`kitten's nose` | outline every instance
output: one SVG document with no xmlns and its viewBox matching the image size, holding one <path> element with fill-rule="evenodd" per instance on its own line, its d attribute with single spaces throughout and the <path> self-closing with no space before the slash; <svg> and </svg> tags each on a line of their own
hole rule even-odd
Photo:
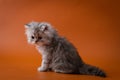
<svg viewBox="0 0 120 80">
<path fill-rule="evenodd" d="M 35 42 L 36 44 L 38 42 L 38 38 Z"/>
</svg>

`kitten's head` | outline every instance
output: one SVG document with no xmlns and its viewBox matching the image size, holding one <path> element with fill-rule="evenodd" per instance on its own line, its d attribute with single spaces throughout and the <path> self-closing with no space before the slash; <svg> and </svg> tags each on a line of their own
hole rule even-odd
<svg viewBox="0 0 120 80">
<path fill-rule="evenodd" d="M 28 43 L 38 45 L 48 45 L 52 42 L 52 38 L 53 39 L 56 34 L 57 36 L 57 33 L 55 29 L 53 28 L 52 27 L 49 23 L 43 22 L 31 22 L 25 25 L 27 38 L 28 39 Z"/>
</svg>

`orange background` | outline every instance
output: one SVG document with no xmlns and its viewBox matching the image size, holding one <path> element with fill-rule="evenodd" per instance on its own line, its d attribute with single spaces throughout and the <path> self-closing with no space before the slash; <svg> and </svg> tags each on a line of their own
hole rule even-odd
<svg viewBox="0 0 120 80">
<path fill-rule="evenodd" d="M 37 67 L 40 65 L 41 61 L 41 57 L 39 53 L 37 51 L 32 45 L 28 45 L 27 42 L 26 37 L 24 33 L 25 32 L 24 25 L 25 24 L 33 20 L 36 21 L 45 21 L 49 22 L 56 28 L 57 28 L 60 34 L 63 35 L 69 39 L 77 48 L 81 56 L 85 62 L 90 64 L 93 65 L 99 66 L 101 69 L 105 70 L 108 76 L 105 80 L 119 80 L 120 74 L 120 15 L 119 8 L 120 10 L 119 2 L 115 0 L 0 0 L 0 80 L 71 80 L 89 80 L 100 80 L 104 78 L 102 78 L 93 76 L 83 75 L 78 75 L 60 74 L 52 72 L 37 72 Z"/>
</svg>

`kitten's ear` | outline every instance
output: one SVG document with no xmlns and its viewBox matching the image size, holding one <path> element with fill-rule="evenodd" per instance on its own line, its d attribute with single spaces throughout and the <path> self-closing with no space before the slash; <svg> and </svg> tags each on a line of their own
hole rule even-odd
<svg viewBox="0 0 120 80">
<path fill-rule="evenodd" d="M 26 29 L 31 27 L 30 26 L 29 24 L 25 24 L 24 26 Z"/>
<path fill-rule="evenodd" d="M 47 30 L 48 30 L 48 26 L 47 25 L 42 25 L 40 28 L 42 32 L 43 30 L 43 32 Z"/>
</svg>

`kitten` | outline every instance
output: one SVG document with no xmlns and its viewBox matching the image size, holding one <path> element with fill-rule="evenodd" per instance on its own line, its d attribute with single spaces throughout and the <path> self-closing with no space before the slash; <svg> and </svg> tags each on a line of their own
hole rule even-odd
<svg viewBox="0 0 120 80">
<path fill-rule="evenodd" d="M 106 75 L 103 71 L 98 68 L 94 66 L 89 65 L 84 62 L 83 61 L 79 55 L 77 50 L 76 49 L 73 45 L 73 44 L 69 42 L 66 38 L 60 36 L 57 32 L 49 23 L 43 22 L 31 22 L 25 25 L 27 38 L 28 39 L 28 43 L 33 44 L 34 44 L 40 53 L 41 53 L 42 57 L 42 61 L 41 65 L 38 69 L 38 71 L 46 71 L 50 70 L 58 73 L 64 73 L 81 74 L 94 75 L 104 77 L 106 77 Z"/>
</svg>

